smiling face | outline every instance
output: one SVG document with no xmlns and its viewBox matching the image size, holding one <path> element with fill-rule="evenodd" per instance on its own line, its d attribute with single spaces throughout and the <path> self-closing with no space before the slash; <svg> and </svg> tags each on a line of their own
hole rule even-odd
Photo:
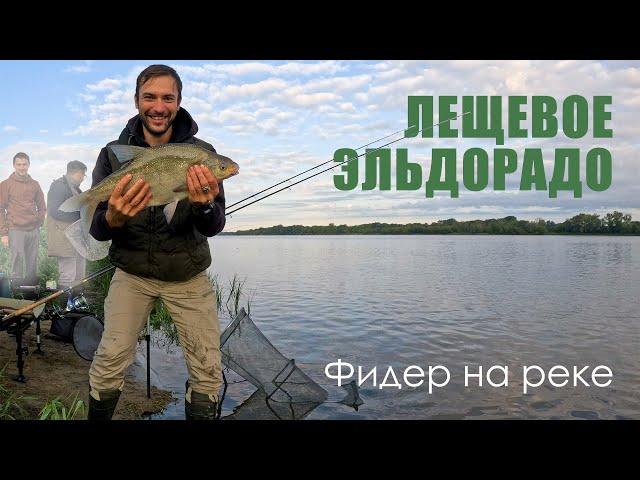
<svg viewBox="0 0 640 480">
<path fill-rule="evenodd" d="M 180 107 L 178 88 L 174 78 L 168 75 L 161 75 L 163 76 L 154 77 L 145 82 L 140 88 L 138 96 L 135 100 L 136 107 L 142 120 L 146 139 L 151 139 L 150 144 L 164 143 L 168 142 L 171 136 L 171 129 Z"/>
</svg>

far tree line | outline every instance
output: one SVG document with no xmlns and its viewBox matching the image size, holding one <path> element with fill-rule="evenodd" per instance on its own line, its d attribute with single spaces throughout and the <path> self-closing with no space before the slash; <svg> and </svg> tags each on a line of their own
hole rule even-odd
<svg viewBox="0 0 640 480">
<path fill-rule="evenodd" d="M 280 225 L 269 227 L 238 231 L 232 234 L 241 235 L 328 235 L 351 234 L 511 234 L 597 234 L 640 235 L 640 221 L 632 221 L 631 215 L 616 211 L 603 215 L 582 213 L 558 223 L 540 218 L 532 221 L 526 220 L 518 220 L 514 215 L 496 219 L 461 221 L 452 218 L 431 223 L 411 223 L 407 224 L 373 223 L 351 226 L 330 224 L 326 226 L 308 226 L 298 225 L 286 226 Z"/>
</svg>

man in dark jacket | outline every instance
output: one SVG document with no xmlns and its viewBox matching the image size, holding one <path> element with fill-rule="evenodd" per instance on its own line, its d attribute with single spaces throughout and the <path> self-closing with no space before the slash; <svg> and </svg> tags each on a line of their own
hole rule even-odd
<svg viewBox="0 0 640 480">
<path fill-rule="evenodd" d="M 80 218 L 80 212 L 62 212 L 59 208 L 64 201 L 82 192 L 79 187 L 86 176 L 87 165 L 79 161 L 72 161 L 67 164 L 67 173 L 60 178 L 53 181 L 47 195 L 47 255 L 53 257 L 57 257 L 59 273 L 58 284 L 59 288 L 67 288 L 85 276 L 85 259 L 78 254 L 65 235 L 65 229 Z"/>
<path fill-rule="evenodd" d="M 89 373 L 90 380 L 89 419 L 111 419 L 124 383 L 125 370 L 133 360 L 138 337 L 157 298 L 162 299 L 177 328 L 189 373 L 185 398 L 185 414 L 187 419 L 213 419 L 216 415 L 219 389 L 222 383 L 219 343 L 220 331 L 214 291 L 206 273 L 211 257 L 207 238 L 221 232 L 225 224 L 224 189 L 206 166 L 193 166 L 186 175 L 189 197 L 177 203 L 173 216 L 168 221 L 162 206 L 146 208 L 153 194 L 148 183 L 141 179 L 126 190 L 132 175 L 125 175 L 117 185 L 108 201 L 100 204 L 94 215 L 90 233 L 96 240 L 112 240 L 109 259 L 117 266 L 105 303 L 105 329 Z M 93 172 L 93 186 L 121 166 L 109 147 L 112 143 L 147 147 L 171 143 L 194 143 L 215 152 L 212 146 L 194 137 L 198 127 L 187 111 L 180 107 L 182 84 L 176 70 L 164 65 L 152 65 L 140 73 L 136 82 L 135 103 L 139 113 L 130 120 L 118 139 L 102 149 Z"/>
</svg>

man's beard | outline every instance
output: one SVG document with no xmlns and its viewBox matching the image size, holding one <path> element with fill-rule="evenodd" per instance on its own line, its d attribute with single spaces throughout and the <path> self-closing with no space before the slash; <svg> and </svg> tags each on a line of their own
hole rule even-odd
<svg viewBox="0 0 640 480">
<path fill-rule="evenodd" d="M 151 128 L 150 121 L 146 119 L 148 118 L 144 114 L 142 117 L 143 124 L 146 128 L 147 132 L 149 132 L 152 136 L 159 137 L 163 136 L 171 127 L 176 117 L 173 118 L 169 120 L 165 129 L 161 131 L 156 131 Z"/>
</svg>

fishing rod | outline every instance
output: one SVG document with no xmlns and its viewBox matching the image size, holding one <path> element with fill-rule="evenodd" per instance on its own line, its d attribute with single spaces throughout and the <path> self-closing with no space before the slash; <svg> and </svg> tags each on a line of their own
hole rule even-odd
<svg viewBox="0 0 640 480">
<path fill-rule="evenodd" d="M 81 285 L 116 268 L 115 265 L 109 264 L 77 282 L 64 290 L 60 290 L 31 304 L 14 311 L 1 319 L 0 322 L 4 323 L 11 319 L 26 313 L 43 304 L 71 291 Z M 330 167 L 268 194 L 246 204 L 225 213 L 225 216 L 230 215 L 244 208 L 267 198 L 280 192 L 319 175 L 336 167 L 344 165 L 358 159 L 368 152 L 366 151 L 356 156 L 349 158 Z M 275 184 L 242 200 L 231 205 L 230 207 L 234 206 L 267 191 L 292 179 L 300 176 L 333 161 L 333 158 L 307 170 Z M 472 112 L 465 112 L 453 117 L 429 126 L 417 131 L 416 135 L 424 131 L 429 130 L 446 122 L 454 120 Z M 383 148 L 403 140 L 404 136 L 384 144 L 368 153 L 373 153 Z M 372 144 L 390 137 L 404 130 L 399 130 L 395 132 L 368 143 L 358 149 L 367 147 Z"/>
<path fill-rule="evenodd" d="M 337 167 L 351 162 L 358 159 L 364 155 L 373 153 L 406 138 L 404 136 L 384 144 L 369 152 L 364 152 L 354 157 L 348 158 L 347 160 L 337 163 L 330 167 L 295 182 L 248 203 L 225 213 L 225 216 L 229 216 L 234 213 L 248 206 L 258 202 L 287 189 Z M 291 179 L 299 176 L 314 169 L 334 161 L 333 159 L 325 162 L 294 176 L 280 182 L 229 206 L 228 208 L 243 202 L 261 193 L 269 190 Z M 451 121 L 468 114 L 472 112 L 465 112 L 454 117 L 450 118 L 429 126 L 417 131 L 416 135 L 421 132 L 431 129 L 444 123 Z M 400 130 L 381 138 L 385 139 L 398 133 L 405 130 Z M 380 140 L 380 139 L 369 143 L 365 147 Z"/>
<path fill-rule="evenodd" d="M 71 286 L 63 290 L 60 290 L 33 303 L 14 311 L 1 319 L 0 318 L 0 323 L 5 323 L 13 318 L 24 314 L 43 304 L 69 292 L 87 282 L 112 270 L 115 269 L 115 265 L 109 264 L 75 283 Z"/>
<path fill-rule="evenodd" d="M 333 161 L 333 159 L 331 159 L 297 174 L 251 195 L 228 206 L 227 208 L 231 208 L 273 188 L 302 175 L 316 169 Z M 404 131 L 403 129 L 397 131 L 373 141 L 366 144 L 355 149 L 356 151 L 366 147 L 377 142 L 385 139 Z"/>
</svg>

